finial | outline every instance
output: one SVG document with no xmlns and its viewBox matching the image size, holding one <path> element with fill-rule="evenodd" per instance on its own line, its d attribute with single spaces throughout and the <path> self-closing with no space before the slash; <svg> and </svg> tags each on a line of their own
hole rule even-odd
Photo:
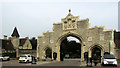
<svg viewBox="0 0 120 68">
<path fill-rule="evenodd" d="M 69 9 L 69 14 L 71 11 L 71 9 Z"/>
</svg>

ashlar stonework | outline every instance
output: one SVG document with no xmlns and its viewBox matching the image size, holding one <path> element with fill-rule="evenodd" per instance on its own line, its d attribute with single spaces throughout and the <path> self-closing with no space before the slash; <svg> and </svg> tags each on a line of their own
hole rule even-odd
<svg viewBox="0 0 120 68">
<path fill-rule="evenodd" d="M 52 60 L 53 58 L 53 52 L 56 52 L 57 54 L 57 61 L 60 61 L 60 45 L 61 43 L 66 37 L 71 36 L 75 37 L 80 40 L 81 46 L 81 59 L 83 62 L 84 58 L 84 53 L 88 51 L 89 57 L 92 57 L 92 50 L 94 47 L 98 47 L 101 51 L 101 56 L 105 55 L 104 54 L 104 52 L 108 52 L 114 54 L 114 47 L 115 47 L 113 39 L 114 39 L 113 35 L 114 33 L 112 29 L 110 30 L 106 30 L 104 26 L 99 26 L 101 27 L 96 26 L 94 27 L 90 27 L 89 19 L 88 18 L 86 19 L 79 19 L 79 16 L 73 16 L 70 11 L 67 16 L 64 18 L 60 20 L 62 21 L 58 23 L 54 23 L 53 26 L 53 31 L 49 31 L 44 33 L 43 34 L 42 36 L 38 36 L 37 45 L 37 57 L 40 59 L 44 59 L 46 48 L 50 48 L 52 51 Z"/>
</svg>

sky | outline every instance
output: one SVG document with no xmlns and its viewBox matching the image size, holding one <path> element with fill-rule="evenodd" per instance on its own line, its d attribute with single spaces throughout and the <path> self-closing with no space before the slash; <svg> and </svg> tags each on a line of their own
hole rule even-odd
<svg viewBox="0 0 120 68">
<path fill-rule="evenodd" d="M 76 0 L 78 1 L 72 0 L 2 0 L 0 3 L 0 28 L 1 26 L 0 33 L 0 38 L 3 38 L 3 35 L 8 35 L 6 36 L 10 37 L 15 26 L 16 28 L 17 26 L 18 31 L 20 35 L 20 37 L 31 37 L 29 38 L 36 37 L 42 35 L 43 32 L 52 31 L 53 23 L 57 23 L 61 22 L 61 19 L 66 17 L 68 13 L 68 10 L 71 9 L 71 13 L 75 16 L 79 16 L 81 18 L 79 19 L 84 19 L 89 18 L 89 21 L 91 25 L 91 27 L 98 26 L 105 26 L 106 29 L 114 29 L 118 30 L 118 0 Z"/>
</svg>

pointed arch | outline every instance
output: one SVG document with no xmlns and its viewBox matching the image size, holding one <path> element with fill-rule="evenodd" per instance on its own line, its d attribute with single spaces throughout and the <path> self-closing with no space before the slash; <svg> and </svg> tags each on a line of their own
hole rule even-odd
<svg viewBox="0 0 120 68">
<path fill-rule="evenodd" d="M 100 52 L 100 57 L 102 56 L 103 56 L 105 50 L 103 46 L 99 44 L 95 44 L 97 43 L 93 44 L 89 47 L 89 57 L 93 57 L 93 54 L 92 53 L 95 48 L 99 48 L 98 49 Z M 100 63 L 102 59 L 100 58 Z"/>
<path fill-rule="evenodd" d="M 97 43 L 92 44 L 89 48 L 89 50 L 92 50 L 92 48 L 97 47 L 104 51 L 105 51 L 104 47 L 101 45 Z"/>
<path fill-rule="evenodd" d="M 43 48 L 45 57 L 47 59 L 48 58 L 52 58 L 52 48 L 51 48 L 48 46 L 47 46 Z"/>
<path fill-rule="evenodd" d="M 84 40 L 81 35 L 75 33 L 69 32 L 65 34 L 64 34 L 57 39 L 57 43 L 59 43 L 59 45 L 62 41 L 62 39 L 63 41 L 66 37 L 71 36 L 76 38 L 82 43 Z"/>
</svg>

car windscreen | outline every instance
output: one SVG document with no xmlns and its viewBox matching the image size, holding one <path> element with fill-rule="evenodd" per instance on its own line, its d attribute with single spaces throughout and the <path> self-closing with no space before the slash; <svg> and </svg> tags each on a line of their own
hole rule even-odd
<svg viewBox="0 0 120 68">
<path fill-rule="evenodd" d="M 22 57 L 27 57 L 25 56 L 19 56 Z"/>
<path fill-rule="evenodd" d="M 108 59 L 115 59 L 115 56 L 113 55 L 108 54 L 103 56 L 105 57 L 103 58 Z"/>
<path fill-rule="evenodd" d="M 0 57 L 4 57 L 5 55 L 0 54 Z"/>
<path fill-rule="evenodd" d="M 2 54 L 0 54 L 0 57 L 2 57 Z"/>
</svg>

